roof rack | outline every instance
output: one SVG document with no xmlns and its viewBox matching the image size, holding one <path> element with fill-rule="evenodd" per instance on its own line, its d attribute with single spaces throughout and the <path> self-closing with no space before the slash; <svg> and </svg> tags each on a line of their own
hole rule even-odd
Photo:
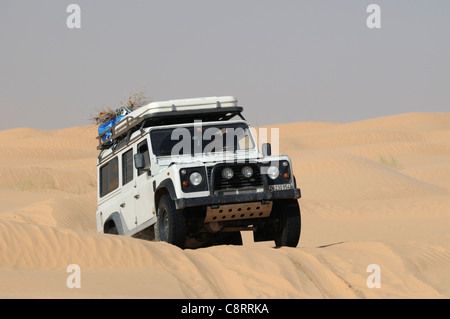
<svg viewBox="0 0 450 319">
<path fill-rule="evenodd" d="M 112 147 L 119 141 L 125 138 L 129 139 L 132 133 L 150 126 L 159 126 L 164 125 L 192 123 L 198 119 L 205 122 L 216 121 L 226 121 L 238 115 L 241 119 L 246 120 L 242 115 L 243 108 L 237 105 L 237 100 L 232 97 L 214 97 L 210 98 L 175 100 L 164 102 L 155 102 L 150 104 L 130 113 L 109 129 L 98 136 L 99 141 L 98 150 L 104 150 Z M 211 105 L 214 100 L 214 107 Z"/>
</svg>

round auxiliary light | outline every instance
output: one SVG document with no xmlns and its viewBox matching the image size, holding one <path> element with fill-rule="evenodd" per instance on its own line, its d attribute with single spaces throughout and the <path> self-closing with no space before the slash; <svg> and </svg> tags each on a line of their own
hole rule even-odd
<svg viewBox="0 0 450 319">
<path fill-rule="evenodd" d="M 242 175 L 246 178 L 250 178 L 253 174 L 253 169 L 249 166 L 244 166 L 241 170 Z"/>
<path fill-rule="evenodd" d="M 197 186 L 202 182 L 202 178 L 201 174 L 197 172 L 192 172 L 194 173 L 191 173 L 189 178 L 192 185 Z"/>
<path fill-rule="evenodd" d="M 274 166 L 270 166 L 267 170 L 267 174 L 272 180 L 276 179 L 279 175 L 280 172 L 279 171 L 278 167 Z"/>
<path fill-rule="evenodd" d="M 233 170 L 232 169 L 227 167 L 222 170 L 222 177 L 226 179 L 230 179 L 233 178 L 234 174 Z"/>
</svg>

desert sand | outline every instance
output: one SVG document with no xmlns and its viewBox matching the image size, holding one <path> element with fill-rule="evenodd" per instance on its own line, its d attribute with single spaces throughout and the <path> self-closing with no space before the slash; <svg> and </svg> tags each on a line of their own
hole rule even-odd
<svg viewBox="0 0 450 319">
<path fill-rule="evenodd" d="M 49 131 L 22 128 L 0 131 L 0 298 L 349 298 L 450 298 L 450 113 L 411 113 L 343 124 L 302 122 L 271 126 L 280 128 L 280 152 L 292 157 L 297 184 L 301 188 L 302 232 L 299 245 L 295 248 L 274 248 L 272 242 L 254 243 L 250 232 L 243 233 L 244 246 L 220 246 L 190 250 L 182 250 L 169 244 L 119 236 L 97 234 L 95 222 L 96 202 L 96 128 L 91 126 Z M 72 264 L 79 264 L 81 288 L 68 288 L 66 281 L 69 275 L 66 268 Z M 374 264 L 379 266 L 380 288 L 368 286 L 368 266 Z"/>
</svg>

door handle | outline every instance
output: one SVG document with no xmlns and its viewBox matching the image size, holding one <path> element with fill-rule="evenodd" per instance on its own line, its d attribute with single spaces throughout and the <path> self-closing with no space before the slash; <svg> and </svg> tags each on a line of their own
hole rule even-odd
<svg viewBox="0 0 450 319">
<path fill-rule="evenodd" d="M 138 195 L 137 193 L 134 197 L 135 199 L 139 199 L 140 197 L 139 193 Z"/>
<path fill-rule="evenodd" d="M 119 205 L 121 206 L 119 207 L 123 208 L 127 205 L 124 203 L 123 203 Z"/>
</svg>

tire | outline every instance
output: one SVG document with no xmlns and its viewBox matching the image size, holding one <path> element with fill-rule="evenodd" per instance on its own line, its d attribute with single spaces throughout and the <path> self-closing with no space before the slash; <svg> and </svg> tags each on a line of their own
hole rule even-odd
<svg viewBox="0 0 450 319">
<path fill-rule="evenodd" d="M 163 241 L 181 248 L 184 248 L 186 237 L 186 223 L 184 215 L 182 210 L 177 210 L 173 201 L 168 194 L 164 194 L 161 198 L 158 205 L 157 216 L 157 221 L 154 228 L 155 234 L 155 239 L 158 241 Z"/>
<path fill-rule="evenodd" d="M 275 245 L 278 247 L 286 246 L 289 247 L 297 247 L 300 238 L 301 228 L 301 221 L 300 208 L 297 199 L 288 199 L 280 202 L 278 209 L 279 228 L 274 237 Z"/>
</svg>

